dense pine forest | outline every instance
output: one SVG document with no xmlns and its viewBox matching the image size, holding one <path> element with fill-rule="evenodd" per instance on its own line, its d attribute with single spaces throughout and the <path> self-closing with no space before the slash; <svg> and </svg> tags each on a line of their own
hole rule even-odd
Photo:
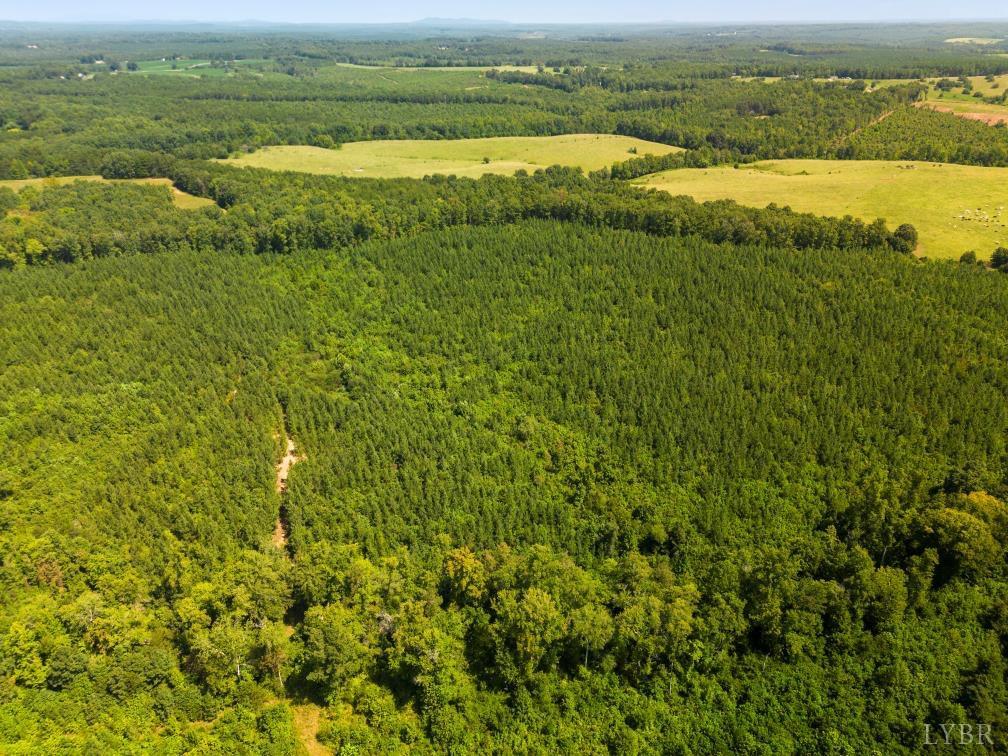
<svg viewBox="0 0 1008 756">
<path fill-rule="evenodd" d="M 969 33 L 996 38 L 1002 27 L 793 27 L 716 37 L 717 31 L 633 29 L 617 40 L 574 26 L 537 39 L 484 30 L 150 31 L 16 25 L 0 30 L 0 601 L 0 749 L 5 753 L 614 753 L 918 753 L 942 723 L 983 723 L 991 737 L 973 747 L 1002 754 L 1008 746 L 1008 263 L 1008 249 L 980 250 L 956 262 L 917 259 L 917 231 L 898 217 L 870 221 L 675 197 L 626 182 L 653 171 L 795 157 L 1008 164 L 1008 129 L 918 107 L 932 77 L 999 76 L 1008 71 L 1005 44 L 944 43 Z M 662 158 L 636 154 L 592 174 L 571 166 L 479 178 L 370 179 L 232 167 L 219 159 L 275 144 L 339 147 L 358 140 L 575 134 L 624 134 L 685 148 Z"/>
</svg>

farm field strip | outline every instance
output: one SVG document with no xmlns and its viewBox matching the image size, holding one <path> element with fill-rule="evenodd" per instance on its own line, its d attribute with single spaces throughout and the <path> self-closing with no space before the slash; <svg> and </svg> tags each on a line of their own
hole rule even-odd
<svg viewBox="0 0 1008 756">
<path fill-rule="evenodd" d="M 271 61 L 264 59 L 258 59 L 245 58 L 241 59 L 226 60 L 227 67 L 213 67 L 211 59 L 197 59 L 157 60 L 137 61 L 137 70 L 129 72 L 137 74 L 169 75 L 197 77 L 206 76 L 224 76 L 238 68 L 264 64 Z"/>
<path fill-rule="evenodd" d="M 489 173 L 509 175 L 522 168 L 530 171 L 558 164 L 593 170 L 639 155 L 676 153 L 680 148 L 629 137 L 600 134 L 575 134 L 549 137 L 503 137 L 451 140 L 389 140 L 346 143 L 336 150 L 306 146 L 281 146 L 267 147 L 223 162 L 234 165 L 303 172 L 377 178 L 420 177 L 433 174 L 450 174 L 473 177 Z"/>
<path fill-rule="evenodd" d="M 688 195 L 699 201 L 731 199 L 748 206 L 763 207 L 770 203 L 789 206 L 794 210 L 828 216 L 853 216 L 868 221 L 882 216 L 890 227 L 903 223 L 912 223 L 920 234 L 919 254 L 937 258 L 958 258 L 964 251 L 973 250 L 984 259 L 997 247 L 1008 245 L 1008 169 L 903 161 L 778 160 L 761 162 L 746 166 L 672 170 L 647 176 L 634 182 L 642 186 L 659 189 L 675 195 Z"/>
<path fill-rule="evenodd" d="M 491 70 L 536 73 L 540 70 L 537 65 L 512 65 L 508 64 L 500 65 L 468 66 L 416 66 L 376 65 L 358 64 L 343 62 L 336 62 L 331 64 L 336 67 L 376 71 L 417 71 L 482 72 Z M 551 72 L 552 68 L 545 68 L 543 72 Z"/>
<path fill-rule="evenodd" d="M 944 40 L 946 44 L 986 45 L 991 45 L 1002 41 L 1002 38 L 984 37 L 958 37 Z"/>
</svg>

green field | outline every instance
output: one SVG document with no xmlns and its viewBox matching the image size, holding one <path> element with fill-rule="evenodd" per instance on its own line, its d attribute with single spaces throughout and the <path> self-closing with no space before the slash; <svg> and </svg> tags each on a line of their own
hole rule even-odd
<svg viewBox="0 0 1008 756">
<path fill-rule="evenodd" d="M 958 258 L 965 250 L 975 250 L 979 256 L 986 259 L 997 246 L 1008 246 L 1008 169 L 915 162 L 869 161 L 784 160 L 758 163 L 736 169 L 728 167 L 668 171 L 643 178 L 636 183 L 677 194 L 689 195 L 700 201 L 729 198 L 746 205 L 763 207 L 770 203 L 789 206 L 798 211 L 834 216 L 852 215 L 868 221 L 882 216 L 890 226 L 911 222 L 920 233 L 919 254 L 937 258 Z"/>
<path fill-rule="evenodd" d="M 0 187 L 5 187 L 17 191 L 29 186 L 44 187 L 44 186 L 68 184 L 78 180 L 117 183 L 136 183 L 160 185 L 171 187 L 174 205 L 182 209 L 196 209 L 215 204 L 212 200 L 192 195 L 175 188 L 169 179 L 163 178 L 119 179 L 109 180 L 97 175 L 88 175 L 86 176 L 52 177 L 15 180 L 0 180 Z"/>
<path fill-rule="evenodd" d="M 680 148 L 623 136 L 592 134 L 575 134 L 549 137 L 506 137 L 452 140 L 390 140 L 347 143 L 337 150 L 306 146 L 281 146 L 269 147 L 225 161 L 234 165 L 303 172 L 379 178 L 418 177 L 434 174 L 449 174 L 474 177 L 489 173 L 509 175 L 522 168 L 530 171 L 556 164 L 581 167 L 586 170 L 594 170 L 632 157 L 630 150 L 636 148 L 637 155 L 670 153 Z"/>
<path fill-rule="evenodd" d="M 944 40 L 948 44 L 960 44 L 987 45 L 995 44 L 1003 40 L 1001 38 L 983 37 L 958 37 Z"/>
<path fill-rule="evenodd" d="M 994 82 L 988 81 L 986 76 L 976 76 L 968 77 L 975 91 L 979 92 L 986 97 L 996 97 L 1001 95 L 1008 87 L 1008 74 L 1001 75 L 992 77 Z"/>
<path fill-rule="evenodd" d="M 181 59 L 177 60 L 159 59 L 157 60 L 137 61 L 138 70 L 132 73 L 164 75 L 198 76 L 223 76 L 232 72 L 237 68 L 258 65 L 269 62 L 261 59 L 228 60 L 226 67 L 213 66 L 210 59 Z"/>
<path fill-rule="evenodd" d="M 965 94 L 961 86 L 943 92 L 935 86 L 940 79 L 932 78 L 926 80 L 930 86 L 926 101 L 927 105 L 937 110 L 950 112 L 960 116 L 983 121 L 991 125 L 1001 122 L 1008 122 L 1008 106 L 986 102 L 982 98 L 997 98 L 1008 89 L 1008 75 L 998 75 L 990 82 L 986 76 L 975 76 L 967 77 L 971 83 L 973 94 Z M 873 89 L 889 86 L 893 86 L 923 80 L 908 80 L 890 79 L 873 83 Z M 977 93 L 982 97 L 976 97 L 973 93 Z"/>
<path fill-rule="evenodd" d="M 338 67 L 364 70 L 381 71 L 455 71 L 482 72 L 490 70 L 523 72 L 528 73 L 537 73 L 540 68 L 535 65 L 507 65 L 463 66 L 389 66 L 369 65 L 340 62 L 332 64 Z M 548 73 L 552 71 L 552 68 L 544 68 L 544 72 Z"/>
</svg>

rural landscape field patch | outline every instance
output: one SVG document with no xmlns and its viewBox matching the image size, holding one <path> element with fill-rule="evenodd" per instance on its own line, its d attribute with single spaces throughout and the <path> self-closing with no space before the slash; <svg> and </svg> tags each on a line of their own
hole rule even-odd
<svg viewBox="0 0 1008 756">
<path fill-rule="evenodd" d="M 226 75 L 240 69 L 249 69 L 269 62 L 261 59 L 242 59 L 217 62 L 207 59 L 180 59 L 174 60 L 166 58 L 156 60 L 138 61 L 136 70 L 132 73 L 144 74 L 201 77 L 217 77 Z"/>
<path fill-rule="evenodd" d="M 349 143 L 336 150 L 307 146 L 282 146 L 268 147 L 226 161 L 231 164 L 280 170 L 377 178 L 420 177 L 433 174 L 447 174 L 474 177 L 489 173 L 509 175 L 520 169 L 531 171 L 557 164 L 593 170 L 639 155 L 652 154 L 661 155 L 680 150 L 676 147 L 623 136 L 592 134 L 576 134 L 550 137 L 505 137 L 451 140 L 391 140 Z"/>
<path fill-rule="evenodd" d="M 641 179 L 638 183 L 677 195 L 689 195 L 698 200 L 733 199 L 744 205 L 763 207 L 772 202 L 798 211 L 834 216 L 851 215 L 868 221 L 882 216 L 890 226 L 911 222 L 920 232 L 920 254 L 938 258 L 956 258 L 970 249 L 985 258 L 998 246 L 1008 245 L 1008 169 L 901 161 L 852 161 L 784 160 L 763 162 L 737 168 L 728 166 L 668 171 Z"/>
</svg>

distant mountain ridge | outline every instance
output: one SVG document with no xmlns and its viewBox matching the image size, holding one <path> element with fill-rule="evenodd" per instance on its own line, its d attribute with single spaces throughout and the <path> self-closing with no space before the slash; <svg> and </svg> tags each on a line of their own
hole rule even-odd
<svg viewBox="0 0 1008 756">
<path fill-rule="evenodd" d="M 514 22 L 496 19 L 453 18 L 433 17 L 426 17 L 409 23 L 415 25 L 427 25 L 468 26 L 514 26 Z"/>
</svg>

